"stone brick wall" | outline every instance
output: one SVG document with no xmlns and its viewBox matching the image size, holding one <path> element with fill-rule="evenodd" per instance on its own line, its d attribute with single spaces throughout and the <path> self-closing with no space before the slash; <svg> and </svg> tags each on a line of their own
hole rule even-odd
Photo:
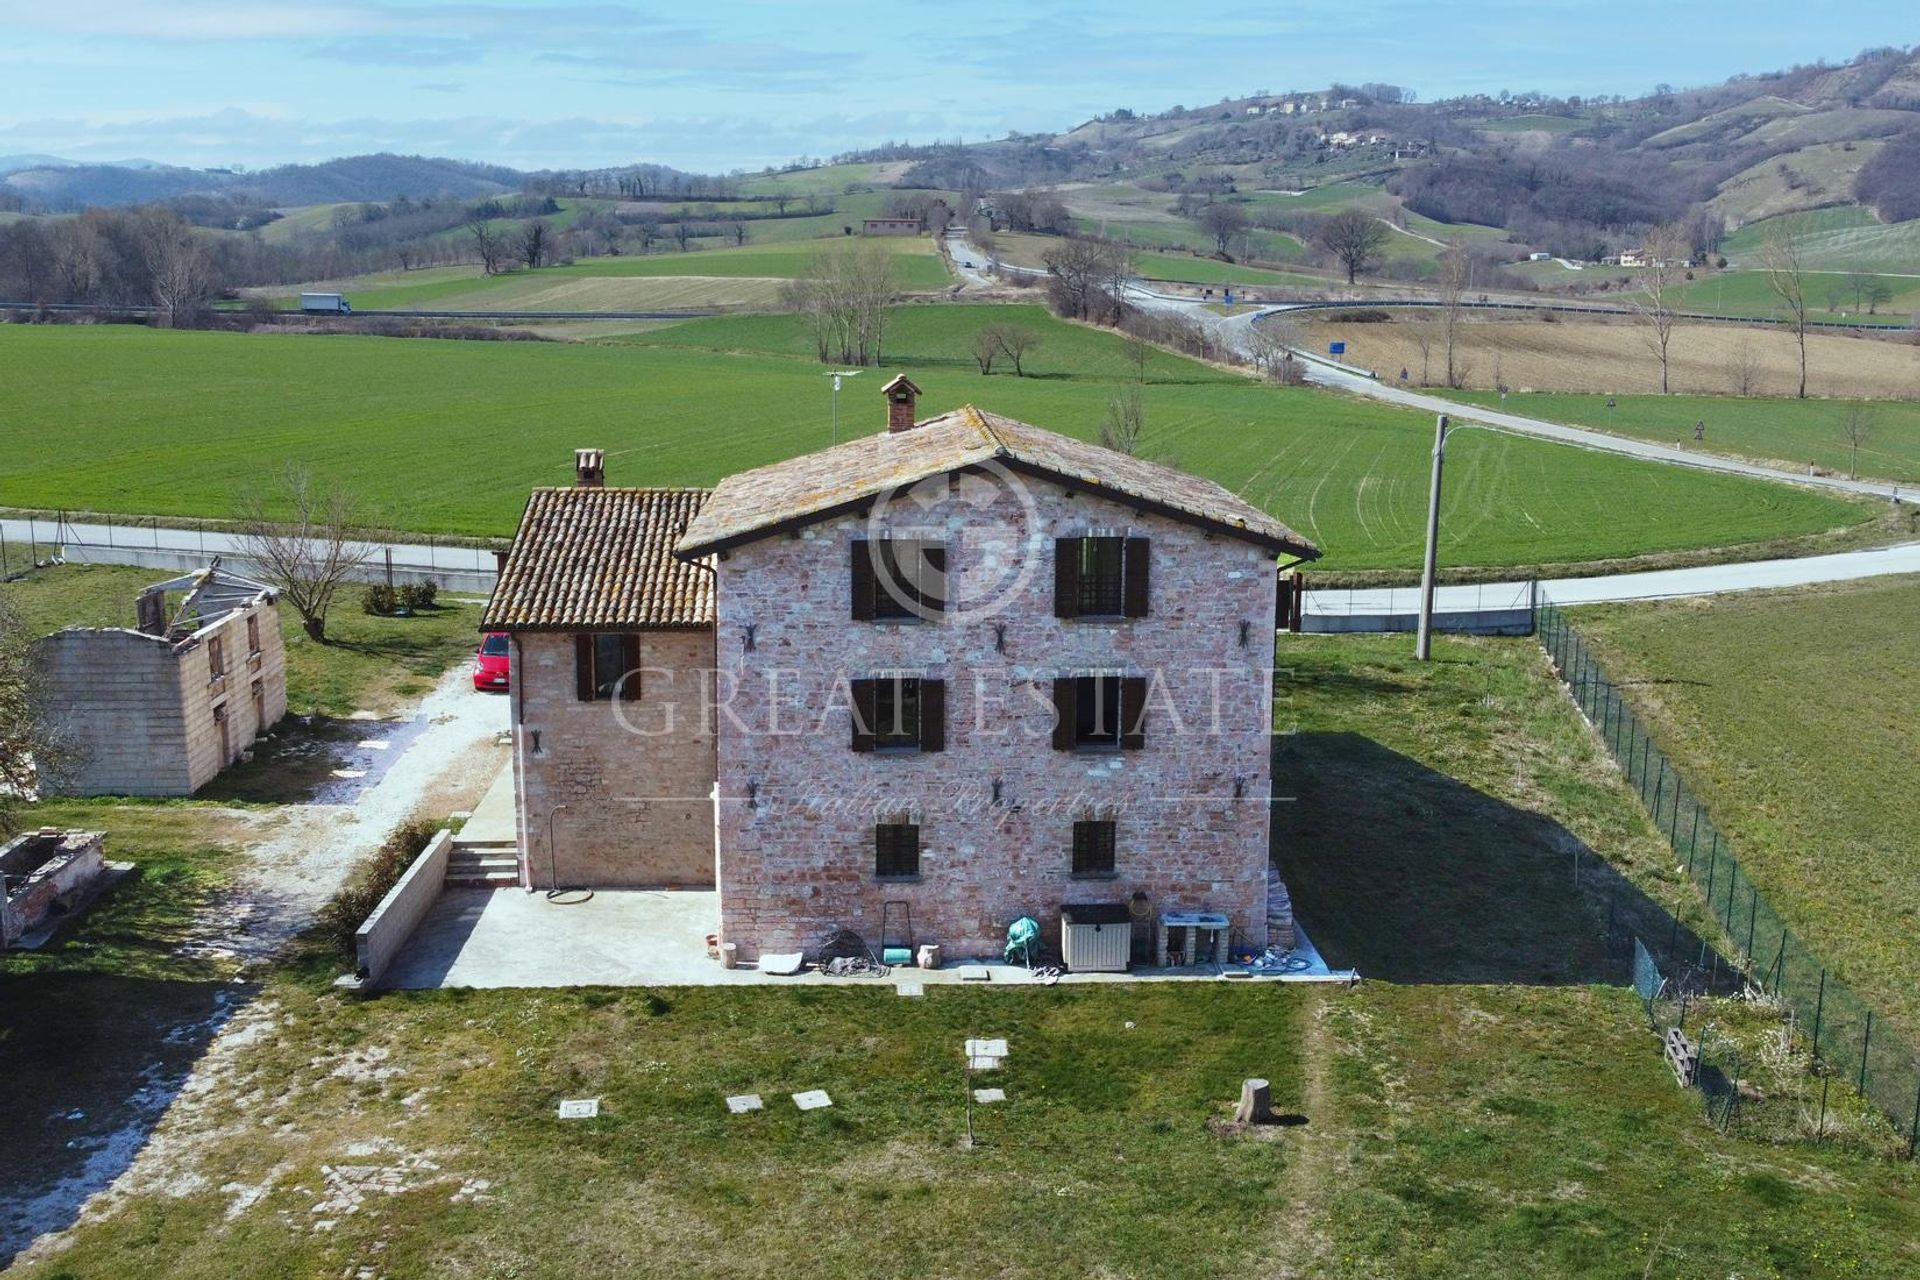
<svg viewBox="0 0 1920 1280">
<path fill-rule="evenodd" d="M 70 628 L 46 637 L 35 646 L 36 661 L 42 665 L 59 727 L 78 746 L 81 756 L 64 776 L 47 779 L 50 794 L 191 795 L 248 747 L 260 730 L 283 718 L 286 708 L 285 658 L 277 614 L 270 604 L 230 612 L 215 624 L 176 644 L 129 629 Z M 211 680 L 209 636 L 222 636 L 227 670 L 223 681 Z M 227 707 L 229 755 L 222 760 L 214 707 Z M 258 613 L 261 652 L 249 655 L 246 618 Z M 251 687 L 260 681 L 264 714 L 256 711 Z"/>
<path fill-rule="evenodd" d="M 719 563 L 716 647 L 720 671 L 718 849 L 724 935 L 743 955 L 808 948 L 833 926 L 850 926 L 878 947 L 883 902 L 910 902 L 916 942 L 940 941 L 951 955 L 998 953 L 1011 920 L 1032 914 L 1055 947 L 1062 902 L 1121 902 L 1144 892 L 1152 911 L 1216 909 L 1255 944 L 1264 943 L 1275 573 L 1271 553 L 1127 506 L 1029 480 L 1030 510 L 1004 497 L 982 506 L 970 481 L 940 480 L 869 519 L 852 517 L 738 547 Z M 969 597 L 987 579 L 1012 578 L 994 615 L 897 624 L 850 621 L 850 541 L 875 529 L 946 542 L 951 597 Z M 1053 538 L 1119 532 L 1151 539 L 1150 616 L 1113 622 L 1054 617 Z M 900 668 L 947 681 L 946 750 L 898 755 L 850 750 L 850 710 L 839 680 Z M 1115 668 L 1150 678 L 1145 748 L 1101 754 L 1053 750 L 1052 679 Z M 921 825 L 921 877 L 913 884 L 877 880 L 872 824 L 905 813 Z M 1100 881 L 1071 876 L 1072 823 L 1089 816 L 1116 821 L 1116 876 Z"/>
<path fill-rule="evenodd" d="M 714 882 L 713 788 L 715 765 L 711 712 L 712 631 L 656 630 L 641 632 L 641 697 L 628 703 L 578 700 L 573 635 L 518 632 L 511 660 L 516 796 L 523 884 L 543 888 L 560 885 L 711 887 Z"/>
</svg>

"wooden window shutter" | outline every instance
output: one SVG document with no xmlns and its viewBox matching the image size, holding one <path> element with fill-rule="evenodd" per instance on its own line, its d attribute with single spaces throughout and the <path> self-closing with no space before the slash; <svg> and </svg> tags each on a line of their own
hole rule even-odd
<svg viewBox="0 0 1920 1280">
<path fill-rule="evenodd" d="M 619 698 L 629 702 L 641 698 L 641 636 L 636 633 L 625 633 L 622 638 L 622 669 Z"/>
<path fill-rule="evenodd" d="M 576 678 L 576 690 L 579 701 L 594 701 L 596 684 L 594 673 L 594 642 L 592 636 L 587 634 L 577 634 L 575 638 Z"/>
<path fill-rule="evenodd" d="M 876 681 L 869 679 L 857 679 L 850 682 L 852 721 L 851 749 L 856 752 L 871 752 L 875 750 L 875 735 L 874 728 L 877 717 Z"/>
<path fill-rule="evenodd" d="M 1075 745 L 1077 679 L 1070 677 L 1055 677 L 1053 684 L 1053 700 L 1056 719 L 1052 740 L 1053 748 L 1057 750 L 1072 750 Z"/>
<path fill-rule="evenodd" d="M 1145 744 L 1144 719 L 1147 688 L 1146 677 L 1123 677 L 1120 681 L 1121 744 L 1124 749 L 1142 749 Z"/>
<path fill-rule="evenodd" d="M 943 543 L 919 543 L 917 549 L 920 553 L 917 572 L 917 584 L 919 598 L 926 611 L 937 614 L 945 614 L 948 594 L 946 574 L 947 566 L 947 548 Z"/>
<path fill-rule="evenodd" d="M 1080 591 L 1081 538 L 1056 538 L 1055 543 L 1055 617 L 1070 618 L 1078 616 L 1078 603 Z"/>
<path fill-rule="evenodd" d="M 1124 540 L 1123 561 L 1123 617 L 1144 617 L 1149 615 L 1149 590 L 1150 540 L 1144 537 L 1129 537 Z"/>
<path fill-rule="evenodd" d="M 875 582 L 873 555 L 873 545 L 868 539 L 855 539 L 850 543 L 851 593 L 851 616 L 853 620 L 872 620 L 874 616 Z"/>
<path fill-rule="evenodd" d="M 926 752 L 943 751 L 945 744 L 945 680 L 922 678 L 919 684 L 920 749 Z"/>
</svg>

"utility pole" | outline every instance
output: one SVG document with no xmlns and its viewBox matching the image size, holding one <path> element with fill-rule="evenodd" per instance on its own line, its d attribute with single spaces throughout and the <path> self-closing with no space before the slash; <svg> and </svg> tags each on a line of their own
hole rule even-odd
<svg viewBox="0 0 1920 1280">
<path fill-rule="evenodd" d="M 843 378 L 857 376 L 860 370 L 841 370 L 827 374 L 831 379 L 831 429 L 830 444 L 837 444 L 837 397 L 842 385 Z"/>
<path fill-rule="evenodd" d="M 1450 423 L 1447 414 L 1437 416 L 1435 443 L 1433 448 L 1429 503 L 1416 650 L 1417 661 L 1428 661 L 1431 657 L 1431 632 L 1434 601 L 1444 450 Z"/>
</svg>

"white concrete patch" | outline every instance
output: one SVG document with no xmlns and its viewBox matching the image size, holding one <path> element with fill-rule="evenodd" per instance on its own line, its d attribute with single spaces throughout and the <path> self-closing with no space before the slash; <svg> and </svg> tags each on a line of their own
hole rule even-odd
<svg viewBox="0 0 1920 1280">
<path fill-rule="evenodd" d="M 729 1111 L 734 1114 L 744 1114 L 763 1109 L 763 1101 L 758 1094 L 728 1096 L 725 1101 Z"/>
<path fill-rule="evenodd" d="M 987 967 L 983 965 L 964 965 L 959 967 L 959 979 L 963 982 L 985 982 L 990 980 L 990 973 Z"/>
<path fill-rule="evenodd" d="M 558 1118 L 563 1119 L 577 1119 L 596 1118 L 599 1113 L 599 1098 L 581 1099 L 562 1100 L 558 1107 Z"/>
<path fill-rule="evenodd" d="M 971 1039 L 965 1042 L 964 1052 L 969 1056 L 987 1056 L 1003 1058 L 1009 1054 L 1008 1042 L 1004 1038 L 987 1040 Z"/>
<path fill-rule="evenodd" d="M 969 1057 L 968 1062 L 969 1069 L 973 1071 L 990 1071 L 1000 1069 L 1003 1063 L 1003 1058 L 983 1055 Z"/>
<path fill-rule="evenodd" d="M 985 1104 L 1004 1102 L 1006 1098 L 1005 1090 L 997 1087 L 976 1089 L 972 1092 L 976 1103 Z"/>
<path fill-rule="evenodd" d="M 913 983 L 903 982 L 897 986 L 897 995 L 904 998 L 916 998 L 924 996 L 924 986 L 919 983 Z"/>
<path fill-rule="evenodd" d="M 833 1107 L 833 1103 L 825 1090 L 810 1090 L 792 1094 L 792 1100 L 800 1111 L 808 1111 Z"/>
</svg>

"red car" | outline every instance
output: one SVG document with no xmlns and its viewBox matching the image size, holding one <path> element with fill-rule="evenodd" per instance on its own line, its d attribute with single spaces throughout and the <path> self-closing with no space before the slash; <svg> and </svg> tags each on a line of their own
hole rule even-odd
<svg viewBox="0 0 1920 1280">
<path fill-rule="evenodd" d="M 509 687 L 510 639 L 506 632 L 492 632 L 485 635 L 476 655 L 473 677 L 474 687 L 479 690 L 504 690 Z"/>
</svg>

